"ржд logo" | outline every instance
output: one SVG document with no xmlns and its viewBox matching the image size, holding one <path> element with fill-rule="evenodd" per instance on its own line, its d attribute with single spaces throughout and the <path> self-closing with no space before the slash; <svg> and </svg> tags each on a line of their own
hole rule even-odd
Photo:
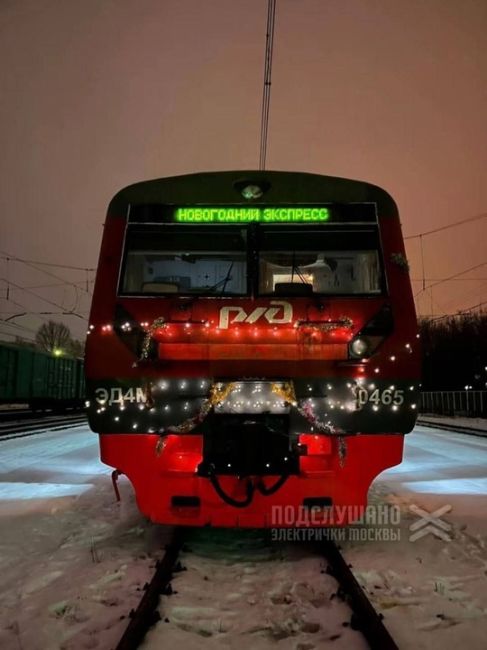
<svg viewBox="0 0 487 650">
<path fill-rule="evenodd" d="M 248 314 L 241 306 L 228 306 L 220 308 L 219 329 L 227 329 L 231 323 L 254 323 L 263 316 L 270 324 L 282 324 L 291 323 L 293 315 L 292 305 L 286 301 L 270 301 L 271 307 L 257 307 Z M 231 314 L 235 315 L 231 319 Z M 281 309 L 283 314 L 279 315 L 281 311 Z"/>
</svg>

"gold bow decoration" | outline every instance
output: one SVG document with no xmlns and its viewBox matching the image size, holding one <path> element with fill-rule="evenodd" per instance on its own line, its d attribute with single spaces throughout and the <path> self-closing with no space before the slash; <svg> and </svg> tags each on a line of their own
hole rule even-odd
<svg viewBox="0 0 487 650">
<path fill-rule="evenodd" d="M 168 434 L 184 434 L 190 432 L 207 417 L 212 408 L 224 401 L 233 391 L 236 385 L 235 383 L 224 384 L 218 383 L 211 384 L 209 397 L 204 401 L 198 413 L 178 425 L 173 425 L 168 427 L 161 433 L 156 445 L 156 455 L 159 455 L 162 450 L 164 437 Z"/>
<path fill-rule="evenodd" d="M 343 467 L 346 454 L 346 444 L 343 432 L 330 424 L 323 422 L 314 412 L 311 406 L 305 402 L 302 406 L 297 400 L 293 383 L 292 381 L 283 383 L 272 382 L 271 391 L 292 407 L 314 427 L 324 434 L 338 437 L 338 451 L 340 466 Z M 227 384 L 213 383 L 210 388 L 209 396 L 203 403 L 198 413 L 178 425 L 168 426 L 160 435 L 156 444 L 156 455 L 159 456 L 163 448 L 165 436 L 169 434 L 185 434 L 189 433 L 206 418 L 212 409 L 225 401 L 230 394 L 235 390 L 236 382 L 231 382 Z"/>
</svg>

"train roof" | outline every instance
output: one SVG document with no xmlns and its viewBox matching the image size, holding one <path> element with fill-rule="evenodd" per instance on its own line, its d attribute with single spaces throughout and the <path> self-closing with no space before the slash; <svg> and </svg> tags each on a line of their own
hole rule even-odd
<svg viewBox="0 0 487 650">
<path fill-rule="evenodd" d="M 244 184 L 261 184 L 266 187 L 265 194 L 265 202 L 277 204 L 305 202 L 307 197 L 312 196 L 312 202 L 335 203 L 376 203 L 379 216 L 398 217 L 397 205 L 386 191 L 375 185 L 361 181 L 301 172 L 241 170 L 236 171 L 204 172 L 144 181 L 127 186 L 116 194 L 109 205 L 108 215 L 119 216 L 121 211 L 125 214 L 126 208 L 129 204 L 186 203 L 211 203 L 252 205 L 252 201 L 245 200 L 240 192 Z"/>
</svg>

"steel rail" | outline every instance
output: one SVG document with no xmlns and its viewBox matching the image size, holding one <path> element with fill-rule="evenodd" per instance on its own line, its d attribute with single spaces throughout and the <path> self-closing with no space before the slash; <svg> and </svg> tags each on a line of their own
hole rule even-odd
<svg viewBox="0 0 487 650">
<path fill-rule="evenodd" d="M 399 650 L 397 645 L 382 621 L 382 617 L 375 609 L 337 546 L 333 541 L 328 540 L 323 543 L 322 548 L 324 555 L 328 562 L 327 572 L 336 579 L 341 588 L 339 594 L 352 609 L 352 617 L 351 626 L 362 633 L 372 650 Z"/>
<path fill-rule="evenodd" d="M 84 411 L 83 407 L 78 408 L 68 408 L 64 413 L 56 412 L 50 409 L 46 411 L 42 412 L 23 409 L 0 409 L 0 423 L 12 421 L 22 421 L 27 420 L 57 417 L 61 415 L 81 415 Z"/>
<path fill-rule="evenodd" d="M 74 415 L 68 416 L 62 416 L 45 419 L 41 419 L 33 421 L 26 420 L 25 422 L 20 421 L 16 421 L 12 423 L 2 423 L 0 426 L 0 441 L 26 436 L 39 434 L 44 432 L 53 431 L 87 423 L 86 417 L 81 414 Z"/>
<path fill-rule="evenodd" d="M 453 423 L 437 423 L 430 421 L 422 420 L 420 416 L 416 421 L 416 425 L 429 428 L 436 429 L 477 436 L 482 437 L 487 437 L 487 430 L 484 430 L 472 427 L 462 426 L 456 425 Z"/>
<path fill-rule="evenodd" d="M 40 417 L 40 413 L 35 413 L 32 411 L 25 409 L 0 409 L 0 422 L 18 419 L 30 419 L 36 417 Z"/>
<path fill-rule="evenodd" d="M 171 594 L 170 584 L 175 570 L 179 554 L 184 542 L 183 535 L 183 529 L 177 527 L 170 542 L 167 546 L 163 558 L 157 562 L 155 572 L 150 582 L 144 585 L 144 593 L 136 609 L 130 612 L 130 621 L 122 637 L 117 645 L 115 650 L 134 650 L 139 647 L 147 632 L 152 626 L 160 620 L 160 616 L 157 610 L 160 594 Z"/>
</svg>

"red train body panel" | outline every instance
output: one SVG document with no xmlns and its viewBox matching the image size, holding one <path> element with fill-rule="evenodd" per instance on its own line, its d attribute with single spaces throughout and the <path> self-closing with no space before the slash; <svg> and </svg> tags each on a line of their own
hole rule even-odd
<svg viewBox="0 0 487 650">
<path fill-rule="evenodd" d="M 101 460 L 130 477 L 141 511 L 155 521 L 178 524 L 226 526 L 343 525 L 356 518 L 357 508 L 365 506 L 370 483 L 382 470 L 402 462 L 403 435 L 414 427 L 419 386 L 419 349 L 415 314 L 398 214 L 394 202 L 382 189 L 360 182 L 306 174 L 278 172 L 225 172 L 193 175 L 137 184 L 121 191 L 110 204 L 99 261 L 86 354 L 86 376 L 90 397 L 89 416 L 91 428 L 100 435 Z M 313 512 L 313 519 L 303 522 L 303 512 Z"/>
<path fill-rule="evenodd" d="M 402 462 L 403 436 L 393 435 L 366 435 L 350 437 L 347 441 L 346 463 L 341 468 L 338 458 L 338 445 L 336 439 L 327 439 L 329 445 L 324 450 L 308 451 L 308 456 L 300 458 L 300 476 L 293 476 L 272 496 L 262 495 L 257 489 L 251 503 L 244 508 L 237 508 L 224 502 L 206 478 L 198 476 L 197 469 L 202 460 L 202 436 L 190 435 L 185 436 L 169 435 L 163 452 L 158 457 L 154 452 L 158 435 L 122 434 L 116 439 L 112 436 L 101 436 L 101 458 L 106 464 L 118 468 L 129 477 L 134 487 L 140 510 L 153 521 L 181 525 L 236 527 L 281 527 L 345 525 L 359 518 L 367 504 L 367 493 L 371 482 L 381 471 Z M 247 486 L 245 480 L 225 475 L 222 481 L 222 489 L 237 501 L 245 501 Z M 306 499 L 317 499 L 318 512 L 308 516 L 302 511 Z M 321 499 L 329 496 L 330 504 L 321 512 Z M 272 485 L 280 477 L 270 476 L 264 479 L 265 484 Z M 173 496 L 184 496 L 188 500 L 174 501 Z M 192 496 L 200 500 L 197 506 L 191 500 Z"/>
</svg>

